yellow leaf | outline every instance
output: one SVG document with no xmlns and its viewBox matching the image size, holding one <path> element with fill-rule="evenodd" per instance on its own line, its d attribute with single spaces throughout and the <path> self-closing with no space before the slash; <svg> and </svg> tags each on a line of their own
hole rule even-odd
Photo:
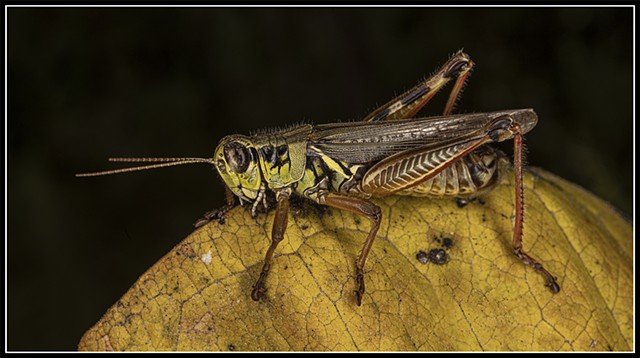
<svg viewBox="0 0 640 358">
<path fill-rule="evenodd" d="M 355 261 L 370 226 L 370 221 L 347 212 L 305 205 L 292 211 L 284 241 L 279 245 L 265 284 L 268 291 L 260 302 L 253 302 L 249 293 L 261 270 L 264 254 L 269 244 L 273 212 L 253 220 L 246 208 L 238 207 L 227 214 L 225 224 L 211 223 L 197 230 L 148 270 L 81 340 L 79 350 L 227 350 L 256 351 L 303 350 L 382 350 L 477 351 L 528 350 L 541 351 L 572 350 L 582 351 L 603 350 L 629 351 L 633 346 L 633 236 L 631 224 L 606 203 L 578 187 L 539 169 L 525 173 L 525 206 L 524 249 L 557 277 L 562 291 L 553 295 L 544 285 L 544 278 L 511 254 L 514 192 L 513 181 L 509 178 L 487 196 L 460 209 L 454 201 L 392 196 L 375 202 L 383 208 L 383 222 L 365 268 L 366 291 L 361 308 L 355 305 Z M 441 265 L 419 262 L 416 254 L 442 248 L 449 259 Z"/>
</svg>

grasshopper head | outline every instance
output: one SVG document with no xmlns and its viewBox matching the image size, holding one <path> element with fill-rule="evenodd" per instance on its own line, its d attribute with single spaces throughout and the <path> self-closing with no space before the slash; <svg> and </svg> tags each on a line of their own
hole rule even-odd
<svg viewBox="0 0 640 358">
<path fill-rule="evenodd" d="M 260 170 L 258 155 L 254 145 L 248 137 L 237 135 L 232 135 L 223 138 L 216 148 L 213 159 L 215 163 L 215 167 L 225 183 L 234 194 L 243 200 L 253 202 L 257 198 L 260 188 L 262 180 L 262 176 Z"/>
</svg>

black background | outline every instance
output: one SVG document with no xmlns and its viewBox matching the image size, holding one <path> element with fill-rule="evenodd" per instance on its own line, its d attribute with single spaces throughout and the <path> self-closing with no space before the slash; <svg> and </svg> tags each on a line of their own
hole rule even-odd
<svg viewBox="0 0 640 358">
<path fill-rule="evenodd" d="M 356 120 L 433 71 L 461 47 L 477 62 L 457 112 L 475 112 L 514 108 L 535 108 L 540 123 L 527 137 L 529 164 L 544 168 L 591 190 L 631 217 L 632 209 L 632 44 L 632 8 L 489 8 L 8 8 L 8 198 L 8 350 L 74 350 L 80 338 L 133 283 L 135 279 L 193 230 L 191 224 L 205 212 L 222 204 L 223 187 L 210 166 L 196 165 L 98 178 L 74 178 L 74 173 L 115 168 L 105 160 L 111 156 L 210 156 L 221 136 L 306 121 L 324 123 L 340 120 Z M 420 115 L 440 114 L 447 95 L 442 93 Z"/>
</svg>

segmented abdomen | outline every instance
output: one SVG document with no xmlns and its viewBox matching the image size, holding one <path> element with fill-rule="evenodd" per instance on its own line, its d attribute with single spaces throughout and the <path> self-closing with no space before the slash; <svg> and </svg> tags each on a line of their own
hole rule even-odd
<svg viewBox="0 0 640 358">
<path fill-rule="evenodd" d="M 497 151 L 491 147 L 483 146 L 465 156 L 444 169 L 439 173 L 433 177 L 417 185 L 394 193 L 398 195 L 419 196 L 417 197 L 432 196 L 441 197 L 445 196 L 458 197 L 471 196 L 491 186 L 496 183 L 498 175 L 497 169 L 499 156 Z"/>
</svg>

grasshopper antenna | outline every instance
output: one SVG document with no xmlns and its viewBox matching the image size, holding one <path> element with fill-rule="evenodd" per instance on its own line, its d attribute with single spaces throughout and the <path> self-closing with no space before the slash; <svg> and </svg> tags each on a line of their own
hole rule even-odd
<svg viewBox="0 0 640 358">
<path fill-rule="evenodd" d="M 117 158 L 109 158 L 109 162 L 117 162 L 140 163 L 144 162 L 155 163 L 159 163 L 141 166 L 104 171 L 87 173 L 81 173 L 74 175 L 77 177 L 84 177 L 101 176 L 121 173 L 146 170 L 172 166 L 196 163 L 206 163 L 215 165 L 214 159 L 198 158 L 190 158 L 186 157 L 180 158 L 124 158 L 121 157 Z"/>
</svg>

